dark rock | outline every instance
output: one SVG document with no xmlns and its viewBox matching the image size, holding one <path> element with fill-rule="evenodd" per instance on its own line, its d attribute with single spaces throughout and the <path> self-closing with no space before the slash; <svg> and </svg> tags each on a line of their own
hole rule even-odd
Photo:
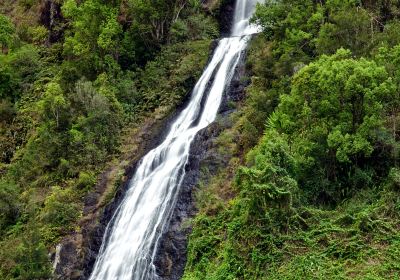
<svg viewBox="0 0 400 280">
<path fill-rule="evenodd" d="M 223 1 L 219 9 L 218 15 L 217 18 L 219 23 L 220 31 L 222 37 L 226 37 L 230 35 L 232 27 L 232 19 L 234 18 L 235 6 L 235 0 L 223 0 Z"/>
<path fill-rule="evenodd" d="M 51 0 L 46 0 L 42 2 L 40 17 L 40 23 L 46 27 L 49 31 L 48 43 L 53 44 L 51 43 L 59 42 L 62 37 L 63 37 L 65 25 L 65 20 L 62 15 L 61 10 L 61 5 L 59 1 Z"/>
<path fill-rule="evenodd" d="M 69 274 L 69 279 L 73 280 L 74 279 L 80 279 L 82 272 L 78 270 L 73 269 L 77 262 L 78 262 L 78 258 L 77 258 L 73 256 L 78 256 L 77 248 L 72 240 L 68 241 L 70 242 L 66 242 L 57 246 L 55 255 L 56 263 L 62 263 L 67 265 L 59 266 L 55 266 L 55 271 L 53 272 L 57 275 L 60 275 Z M 73 271 L 74 272 L 70 274 L 69 272 L 72 268 Z"/>
</svg>

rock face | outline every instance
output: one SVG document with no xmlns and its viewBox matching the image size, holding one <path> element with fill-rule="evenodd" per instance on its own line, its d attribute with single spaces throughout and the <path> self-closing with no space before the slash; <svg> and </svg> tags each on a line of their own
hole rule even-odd
<svg viewBox="0 0 400 280">
<path fill-rule="evenodd" d="M 157 251 L 156 266 L 158 275 L 165 280 L 177 280 L 182 277 L 186 263 L 187 254 L 188 236 L 191 230 L 188 220 L 194 216 L 196 212 L 195 203 L 193 195 L 201 176 L 200 165 L 206 164 L 211 175 L 215 175 L 218 167 L 224 159 L 216 157 L 213 151 L 213 140 L 225 129 L 232 125 L 229 116 L 234 110 L 230 108 L 229 103 L 241 100 L 244 96 L 244 90 L 246 83 L 241 80 L 245 73 L 245 67 L 243 61 L 241 62 L 236 70 L 235 75 L 220 107 L 218 121 L 198 133 L 191 146 L 189 162 L 186 168 L 186 173 L 178 197 L 178 201 L 167 229 L 163 234 Z"/>
<path fill-rule="evenodd" d="M 40 19 L 40 23 L 46 27 L 49 31 L 48 42 L 51 44 L 60 41 L 63 35 L 64 31 L 64 26 L 65 20 L 62 15 L 61 10 L 61 5 L 59 1 L 53 0 L 42 0 L 41 7 Z"/>
<path fill-rule="evenodd" d="M 235 0 L 222 0 L 222 3 L 219 9 L 218 18 L 220 28 L 220 32 L 223 38 L 224 37 L 229 36 L 232 28 L 232 20 L 234 16 L 235 6 Z"/>
</svg>

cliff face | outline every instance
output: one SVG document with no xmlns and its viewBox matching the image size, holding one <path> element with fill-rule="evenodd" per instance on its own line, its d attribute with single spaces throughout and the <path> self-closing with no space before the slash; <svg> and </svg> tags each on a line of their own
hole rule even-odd
<svg viewBox="0 0 400 280">
<path fill-rule="evenodd" d="M 232 20 L 234 16 L 235 4 L 236 0 L 203 0 L 202 3 L 203 7 L 215 16 L 219 22 L 219 26 L 221 37 L 225 37 L 229 35 L 232 25 Z"/>
<path fill-rule="evenodd" d="M 41 10 L 39 22 L 43 25 L 49 30 L 48 43 L 54 43 L 59 41 L 63 37 L 65 21 L 61 13 L 61 5 L 58 1 L 50 0 L 42 0 L 41 6 Z"/>
<path fill-rule="evenodd" d="M 223 0 L 218 13 L 218 18 L 220 25 L 220 30 L 222 37 L 225 37 L 229 35 L 232 27 L 232 20 L 234 16 L 235 4 L 235 0 Z"/>
</svg>

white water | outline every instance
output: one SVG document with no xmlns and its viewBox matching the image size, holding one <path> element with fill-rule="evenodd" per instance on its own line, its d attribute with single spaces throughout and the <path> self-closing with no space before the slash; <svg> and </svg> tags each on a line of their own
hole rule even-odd
<svg viewBox="0 0 400 280">
<path fill-rule="evenodd" d="M 235 69 L 246 46 L 251 34 L 257 32 L 259 28 L 249 25 L 249 19 L 258 0 L 237 0 L 232 37 L 221 39 L 209 64 L 195 86 L 189 104 L 180 114 L 172 125 L 166 138 L 159 146 L 148 153 L 141 161 L 124 198 L 113 217 L 107 228 L 90 280 L 152 280 L 158 278 L 155 271 L 154 260 L 159 239 L 172 214 L 184 175 L 184 168 L 188 161 L 190 144 L 199 130 L 203 129 L 215 120 L 224 91 L 231 80 Z M 214 76 L 211 88 L 208 84 Z"/>
</svg>

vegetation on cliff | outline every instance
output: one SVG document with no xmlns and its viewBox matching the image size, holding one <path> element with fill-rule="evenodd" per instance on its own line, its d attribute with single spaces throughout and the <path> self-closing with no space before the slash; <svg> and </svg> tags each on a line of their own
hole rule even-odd
<svg viewBox="0 0 400 280">
<path fill-rule="evenodd" d="M 0 5 L 0 251 L 0 279 L 43 279 L 49 277 L 51 270 L 49 255 L 63 236 L 79 230 L 79 223 L 86 194 L 92 191 L 98 176 L 113 158 L 117 158 L 126 148 L 124 138 L 133 137 L 129 132 L 141 127 L 145 118 L 163 119 L 182 102 L 199 76 L 208 59 L 211 39 L 218 37 L 218 26 L 210 11 L 198 1 L 152 1 L 130 0 L 125 1 L 71 0 L 21 1 L 3 1 Z M 131 130 L 124 130 L 124 126 L 129 126 Z"/>
<path fill-rule="evenodd" d="M 228 167 L 222 165 L 218 174 L 200 189 L 197 196 L 199 213 L 194 220 L 188 251 L 188 260 L 184 279 L 397 279 L 400 275 L 399 259 L 400 247 L 399 223 L 400 213 L 399 125 L 400 83 L 399 44 L 400 4 L 396 1 L 315 1 L 279 0 L 259 5 L 254 20 L 262 26 L 264 32 L 253 40 L 248 59 L 249 66 L 252 71 L 251 84 L 247 89 L 247 99 L 234 117 L 235 125 L 218 138 L 222 156 L 231 158 Z"/>
</svg>

